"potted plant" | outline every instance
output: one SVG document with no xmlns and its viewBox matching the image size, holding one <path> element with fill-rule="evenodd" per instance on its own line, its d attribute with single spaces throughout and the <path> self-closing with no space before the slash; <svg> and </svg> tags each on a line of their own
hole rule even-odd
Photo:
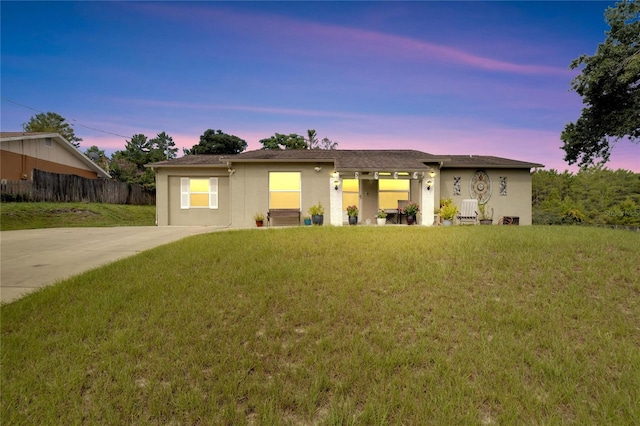
<svg viewBox="0 0 640 426">
<path fill-rule="evenodd" d="M 264 223 L 265 217 L 263 213 L 258 212 L 254 214 L 254 218 L 257 227 L 262 227 Z"/>
<path fill-rule="evenodd" d="M 322 225 L 323 223 L 324 208 L 319 200 L 318 204 L 311 206 L 308 211 L 314 225 Z"/>
<path fill-rule="evenodd" d="M 491 208 L 491 212 L 489 215 L 489 209 L 487 204 L 485 203 L 486 204 L 481 204 L 478 206 L 479 210 L 479 221 L 481 225 L 490 225 L 492 224 L 493 214 L 493 208 Z"/>
<path fill-rule="evenodd" d="M 440 208 L 440 213 L 443 219 L 443 226 L 452 226 L 453 220 L 456 215 L 458 211 L 458 207 L 452 203 L 446 204 Z"/>
<path fill-rule="evenodd" d="M 438 223 L 442 223 L 443 222 L 443 218 L 441 213 L 441 209 L 445 206 L 449 205 L 453 203 L 453 201 L 451 197 L 441 197 L 440 200 L 439 204 L 439 208 L 434 210 L 434 215 L 437 215 Z"/>
<path fill-rule="evenodd" d="M 311 221 L 311 217 L 307 216 L 306 215 L 303 219 L 305 227 L 306 226 L 310 226 L 312 222 Z"/>
<path fill-rule="evenodd" d="M 349 225 L 356 225 L 358 220 L 358 213 L 359 209 L 356 205 L 352 205 L 347 207 L 347 212 L 349 220 Z"/>
<path fill-rule="evenodd" d="M 383 209 L 379 209 L 377 213 L 377 225 L 381 226 L 385 225 L 386 221 L 387 214 Z"/>
<path fill-rule="evenodd" d="M 409 202 L 405 208 L 404 213 L 407 217 L 407 224 L 410 225 L 416 222 L 416 216 L 419 211 L 419 206 L 417 203 L 413 202 Z"/>
</svg>

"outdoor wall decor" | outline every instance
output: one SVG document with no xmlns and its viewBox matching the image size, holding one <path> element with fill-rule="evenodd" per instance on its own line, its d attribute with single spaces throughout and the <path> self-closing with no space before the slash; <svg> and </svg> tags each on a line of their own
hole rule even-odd
<svg viewBox="0 0 640 426">
<path fill-rule="evenodd" d="M 453 181 L 454 179 L 453 194 L 455 196 L 460 195 L 461 193 L 461 177 L 459 176 L 454 176 Z"/>
<path fill-rule="evenodd" d="M 492 187 L 491 180 L 487 173 L 483 170 L 479 170 L 474 174 L 472 175 L 470 183 L 470 194 L 471 198 L 477 199 L 479 204 L 484 204 L 489 201 L 492 193 Z"/>
<path fill-rule="evenodd" d="M 500 176 L 499 179 L 500 179 L 500 183 L 499 192 L 501 196 L 506 196 L 507 194 L 507 177 L 505 176 Z"/>
</svg>

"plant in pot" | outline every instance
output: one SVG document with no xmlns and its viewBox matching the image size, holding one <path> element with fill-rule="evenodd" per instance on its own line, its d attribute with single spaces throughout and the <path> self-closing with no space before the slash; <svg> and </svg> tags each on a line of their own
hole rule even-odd
<svg viewBox="0 0 640 426">
<path fill-rule="evenodd" d="M 349 225 L 356 225 L 358 220 L 358 213 L 359 209 L 356 205 L 352 205 L 347 207 L 347 212 L 349 221 Z"/>
<path fill-rule="evenodd" d="M 303 219 L 304 225 L 306 226 L 310 226 L 312 224 L 311 219 L 311 217 L 307 216 L 306 215 Z"/>
<path fill-rule="evenodd" d="M 404 210 L 404 213 L 407 217 L 407 224 L 410 225 L 414 224 L 416 221 L 416 217 L 419 211 L 419 206 L 418 204 L 414 202 L 409 202 L 411 203 L 408 203 Z"/>
<path fill-rule="evenodd" d="M 318 204 L 311 206 L 308 211 L 309 215 L 311 216 L 312 222 L 315 225 L 322 225 L 323 223 L 324 208 L 321 203 L 322 202 L 318 202 Z"/>
<path fill-rule="evenodd" d="M 256 226 L 259 228 L 263 226 L 261 225 L 264 225 L 264 214 L 263 214 L 259 212 L 253 215 L 253 220 L 257 221 L 256 222 Z"/>
<path fill-rule="evenodd" d="M 489 209 L 487 204 L 485 203 L 486 204 L 481 204 L 478 206 L 479 210 L 479 221 L 481 225 L 491 225 L 493 220 L 493 208 L 490 209 L 490 213 L 489 214 Z"/>
<path fill-rule="evenodd" d="M 433 212 L 435 213 L 433 214 L 438 215 L 438 219 L 439 223 L 442 223 L 443 219 L 442 217 L 441 210 L 445 206 L 453 204 L 453 201 L 451 197 L 442 197 L 441 199 L 440 197 L 439 208 Z"/>
<path fill-rule="evenodd" d="M 264 223 L 265 217 L 263 213 L 262 213 L 259 212 L 254 214 L 254 218 L 257 227 L 262 227 Z"/>
<path fill-rule="evenodd" d="M 376 216 L 377 221 L 377 225 L 381 226 L 385 225 L 387 216 L 387 214 L 383 209 L 379 209 L 377 213 L 377 218 Z"/>
<path fill-rule="evenodd" d="M 452 226 L 453 220 L 456 215 L 458 211 L 458 207 L 452 203 L 445 205 L 441 207 L 440 212 L 441 217 L 442 215 L 443 221 L 443 226 Z"/>
</svg>

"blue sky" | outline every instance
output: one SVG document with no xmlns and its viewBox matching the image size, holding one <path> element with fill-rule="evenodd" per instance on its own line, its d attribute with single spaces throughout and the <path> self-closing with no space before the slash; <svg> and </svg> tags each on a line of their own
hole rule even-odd
<svg viewBox="0 0 640 426">
<path fill-rule="evenodd" d="M 38 111 L 56 111 L 72 123 L 84 149 L 94 144 L 109 152 L 124 148 L 126 139 L 139 132 L 151 137 L 165 130 L 180 147 L 192 147 L 207 128 L 218 129 L 245 139 L 252 150 L 260 148 L 259 140 L 279 132 L 306 135 L 307 129 L 316 129 L 319 136 L 338 141 L 340 149 L 416 149 L 435 154 L 494 155 L 546 164 L 547 168 L 577 170 L 564 162 L 559 136 L 565 124 L 578 118 L 582 106 L 580 97 L 570 90 L 570 81 L 578 72 L 567 69 L 571 61 L 582 54 L 593 54 L 605 35 L 604 11 L 612 2 L 16 2 L 1 1 L 2 131 L 16 131 Z M 622 142 L 615 146 L 609 167 L 640 171 L 640 146 Z"/>
</svg>

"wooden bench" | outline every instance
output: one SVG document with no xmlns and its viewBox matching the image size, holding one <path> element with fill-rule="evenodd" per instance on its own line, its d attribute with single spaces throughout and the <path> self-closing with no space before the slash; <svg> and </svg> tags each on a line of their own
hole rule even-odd
<svg viewBox="0 0 640 426">
<path fill-rule="evenodd" d="M 301 216 L 301 211 L 298 209 L 270 209 L 267 213 L 268 227 L 271 223 L 271 219 L 282 218 L 297 218 L 298 224 L 299 226 L 300 222 Z"/>
</svg>

